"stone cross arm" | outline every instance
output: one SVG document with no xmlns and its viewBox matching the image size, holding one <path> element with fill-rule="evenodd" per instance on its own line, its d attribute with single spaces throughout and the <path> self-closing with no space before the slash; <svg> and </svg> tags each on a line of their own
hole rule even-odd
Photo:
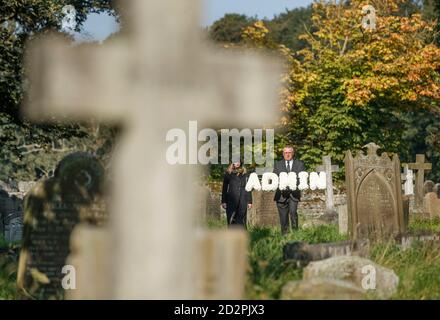
<svg viewBox="0 0 440 320">
<path fill-rule="evenodd" d="M 329 156 L 324 156 L 323 159 L 323 164 L 316 167 L 316 171 L 320 172 L 323 171 L 327 173 L 327 174 L 335 172 L 338 172 L 340 168 L 339 167 L 338 165 L 332 165 L 331 162 L 331 157 Z"/>
<path fill-rule="evenodd" d="M 215 119 L 218 125 L 256 126 L 263 118 L 268 123 L 275 119 L 277 112 L 276 95 L 278 80 L 281 70 L 280 64 L 275 60 L 253 54 L 224 53 L 220 54 L 208 47 L 199 46 L 198 51 L 206 53 L 197 61 L 182 61 L 181 65 L 171 66 L 176 61 L 167 61 L 165 57 L 158 55 L 150 66 L 132 47 L 132 43 L 123 38 L 104 45 L 80 45 L 76 47 L 69 46 L 66 42 L 55 37 L 39 42 L 30 48 L 29 61 L 32 66 L 27 75 L 30 83 L 27 100 L 24 105 L 24 112 L 31 120 L 41 122 L 51 121 L 55 119 L 86 120 L 92 117 L 109 122 L 120 122 L 129 117 L 139 118 L 148 107 L 150 115 L 162 114 L 165 107 L 177 118 L 184 114 L 188 120 L 209 121 Z M 154 97 L 164 105 L 157 108 L 150 108 L 147 101 Z M 178 98 L 175 102 L 169 99 L 170 90 L 178 93 Z M 158 69 L 153 64 L 157 64 L 170 66 Z M 250 109 L 243 108 L 246 104 Z"/>
<path fill-rule="evenodd" d="M 432 170 L 432 164 L 430 163 L 425 163 L 425 156 L 420 154 L 416 155 L 416 162 L 414 163 L 408 163 L 407 166 L 409 169 L 416 170 L 422 170 L 427 171 Z"/>
</svg>

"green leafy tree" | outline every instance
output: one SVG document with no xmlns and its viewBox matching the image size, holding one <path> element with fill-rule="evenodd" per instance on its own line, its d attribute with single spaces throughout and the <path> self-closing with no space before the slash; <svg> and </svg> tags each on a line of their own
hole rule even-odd
<svg viewBox="0 0 440 320">
<path fill-rule="evenodd" d="M 218 20 L 213 23 L 209 28 L 209 34 L 210 38 L 217 42 L 228 43 L 238 43 L 242 41 L 242 33 L 245 28 L 253 23 L 255 19 L 239 14 L 225 14 L 225 16 Z"/>
<path fill-rule="evenodd" d="M 269 31 L 268 37 L 273 41 L 284 45 L 294 52 L 304 49 L 307 45 L 306 41 L 299 39 L 300 35 L 305 33 L 311 26 L 312 6 L 304 7 L 292 9 L 275 16 L 272 20 L 264 21 Z"/>
</svg>

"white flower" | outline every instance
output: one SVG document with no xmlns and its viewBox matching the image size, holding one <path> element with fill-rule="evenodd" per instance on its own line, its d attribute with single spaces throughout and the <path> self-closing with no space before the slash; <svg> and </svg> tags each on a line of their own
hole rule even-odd
<svg viewBox="0 0 440 320">
<path fill-rule="evenodd" d="M 246 191 L 250 192 L 255 189 L 255 190 L 260 191 L 261 189 L 261 185 L 257 174 L 255 173 L 251 173 L 249 177 L 248 181 L 245 188 L 246 190 Z"/>
<path fill-rule="evenodd" d="M 311 191 L 312 190 L 321 189 L 319 190 L 326 189 L 326 173 L 324 172 L 319 172 L 319 174 L 316 172 L 311 172 L 309 176 L 309 182 Z"/>
<path fill-rule="evenodd" d="M 303 171 L 298 174 L 299 179 L 299 183 L 298 188 L 300 190 L 305 190 L 309 188 L 307 179 L 308 181 L 308 176 L 309 174 L 307 172 Z"/>
<path fill-rule="evenodd" d="M 273 191 L 277 190 L 279 181 L 279 177 L 274 173 L 264 173 L 262 179 L 262 190 L 265 191 Z"/>
</svg>

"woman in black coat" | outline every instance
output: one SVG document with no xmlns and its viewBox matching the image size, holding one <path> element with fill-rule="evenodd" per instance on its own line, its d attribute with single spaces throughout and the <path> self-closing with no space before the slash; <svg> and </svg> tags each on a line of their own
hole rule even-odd
<svg viewBox="0 0 440 320">
<path fill-rule="evenodd" d="M 241 164 L 240 162 L 230 164 L 224 176 L 222 192 L 222 206 L 226 211 L 228 226 L 233 225 L 238 225 L 246 228 L 247 216 L 247 209 L 252 208 L 252 193 L 245 190 L 245 187 L 248 179 L 248 175 L 245 168 Z"/>
</svg>

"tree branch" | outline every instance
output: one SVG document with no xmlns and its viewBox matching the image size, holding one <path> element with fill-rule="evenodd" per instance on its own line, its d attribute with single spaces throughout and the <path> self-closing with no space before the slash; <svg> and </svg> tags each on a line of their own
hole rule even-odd
<svg viewBox="0 0 440 320">
<path fill-rule="evenodd" d="M 345 53 L 347 46 L 349 38 L 350 37 L 346 36 L 345 39 L 343 46 L 340 52 L 340 56 L 341 56 Z"/>
</svg>

